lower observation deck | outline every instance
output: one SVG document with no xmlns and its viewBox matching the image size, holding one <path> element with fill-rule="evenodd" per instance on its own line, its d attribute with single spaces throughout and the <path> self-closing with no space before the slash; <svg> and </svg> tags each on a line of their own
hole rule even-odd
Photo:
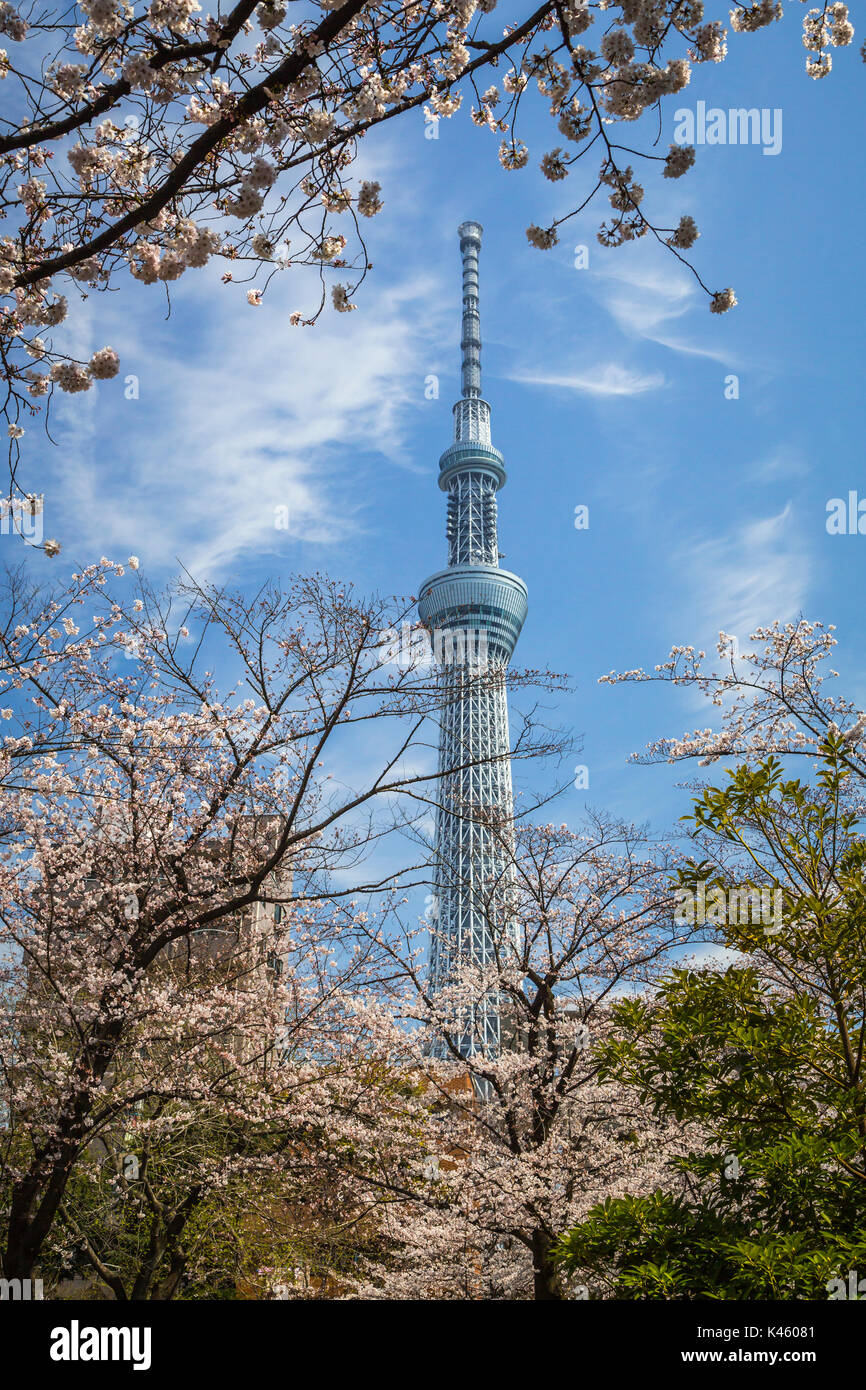
<svg viewBox="0 0 866 1390">
<path fill-rule="evenodd" d="M 517 576 L 494 566 L 478 565 L 456 565 L 435 573 L 422 583 L 419 597 L 418 610 L 421 623 L 431 632 L 447 630 L 486 631 L 489 654 L 510 659 L 527 614 L 528 600 L 526 584 Z"/>
</svg>

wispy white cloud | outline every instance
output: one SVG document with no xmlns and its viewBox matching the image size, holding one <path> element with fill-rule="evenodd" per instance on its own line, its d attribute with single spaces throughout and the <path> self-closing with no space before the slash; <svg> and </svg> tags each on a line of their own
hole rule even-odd
<svg viewBox="0 0 866 1390">
<path fill-rule="evenodd" d="M 719 362 L 732 367 L 739 364 L 739 359 L 727 348 L 689 343 L 677 338 L 669 336 L 655 335 L 650 339 L 661 346 L 675 352 Z"/>
<path fill-rule="evenodd" d="M 619 264 L 594 275 L 593 284 L 600 301 L 623 332 L 630 336 L 648 340 L 671 351 L 736 365 L 730 349 L 713 342 L 709 327 L 705 341 L 688 340 L 672 330 L 675 324 L 703 304 L 703 294 L 699 296 L 696 283 L 681 267 L 658 261 L 651 264 L 636 262 Z M 707 324 L 712 322 L 707 314 Z"/>
<path fill-rule="evenodd" d="M 155 322 L 151 310 L 141 337 L 130 330 L 131 314 L 102 314 L 100 336 L 120 351 L 123 372 L 138 377 L 139 399 L 125 400 L 121 381 L 105 385 L 63 405 L 58 437 L 61 457 L 45 507 L 68 552 L 119 555 L 135 551 L 149 567 L 174 567 L 179 558 L 196 575 L 225 572 L 239 556 L 285 551 L 286 531 L 276 529 L 277 507 L 288 508 L 289 536 L 307 545 L 326 548 L 364 526 L 363 469 L 376 456 L 379 466 L 407 467 L 406 431 L 435 357 L 439 298 L 429 277 L 421 275 L 366 298 L 357 314 L 335 316 L 328 309 L 314 328 L 291 328 L 282 286 L 257 310 L 198 281 L 184 296 L 181 321 L 197 338 L 180 342 L 173 326 Z"/>
<path fill-rule="evenodd" d="M 519 383 L 566 390 L 601 397 L 637 395 L 664 387 L 667 381 L 661 372 L 641 372 L 624 367 L 620 364 L 612 362 L 586 370 L 569 373 L 558 373 L 544 372 L 511 374 L 510 379 Z"/>
<path fill-rule="evenodd" d="M 784 621 L 794 618 L 805 606 L 811 574 L 811 558 L 794 521 L 791 505 L 787 504 L 778 514 L 765 518 L 758 518 L 733 532 L 697 542 L 684 548 L 678 558 L 680 571 L 689 575 L 689 607 L 692 615 L 697 607 L 701 628 L 713 638 L 721 630 L 737 637 L 744 647 L 751 631 L 776 619 Z"/>
<path fill-rule="evenodd" d="M 783 479 L 791 479 L 806 476 L 810 470 L 810 462 L 799 445 L 782 442 L 754 464 L 750 469 L 750 475 L 755 479 L 768 482 Z"/>
</svg>

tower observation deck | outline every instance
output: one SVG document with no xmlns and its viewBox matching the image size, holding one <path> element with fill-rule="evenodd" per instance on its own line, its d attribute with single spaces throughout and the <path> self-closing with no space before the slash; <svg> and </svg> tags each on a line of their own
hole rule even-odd
<svg viewBox="0 0 866 1390">
<path fill-rule="evenodd" d="M 440 728 L 440 773 L 436 835 L 434 918 L 431 924 L 430 986 L 435 993 L 452 983 L 461 961 L 483 967 L 514 952 L 519 932 L 508 911 L 514 813 L 505 673 L 527 613 L 527 589 L 520 577 L 500 568 L 497 531 L 497 493 L 507 480 L 503 457 L 491 443 L 490 406 L 481 396 L 481 342 L 477 269 L 483 228 L 474 221 L 459 226 L 463 273 L 461 397 L 453 407 L 455 437 L 439 460 L 439 486 L 447 495 L 448 566 L 426 579 L 420 588 L 419 613 L 441 665 L 444 692 Z M 496 1056 L 507 1033 L 499 994 L 490 990 L 474 1003 L 458 1009 L 448 1031 L 462 1056 Z M 433 1048 L 445 1055 L 442 1043 Z"/>
</svg>

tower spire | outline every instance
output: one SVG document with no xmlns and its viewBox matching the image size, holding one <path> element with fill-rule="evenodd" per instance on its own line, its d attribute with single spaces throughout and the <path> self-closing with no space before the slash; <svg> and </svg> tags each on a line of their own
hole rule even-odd
<svg viewBox="0 0 866 1390">
<path fill-rule="evenodd" d="M 478 262 L 481 247 L 482 227 L 478 222 L 468 221 L 461 224 L 458 230 L 463 268 L 461 397 L 454 407 L 454 442 L 490 445 L 490 407 L 481 397 L 481 338 L 479 304 Z"/>
<path fill-rule="evenodd" d="M 481 342 L 479 304 L 478 259 L 481 245 L 482 227 L 478 222 L 469 221 L 460 225 L 458 229 L 463 266 L 463 300 L 461 344 L 462 356 L 461 384 L 463 398 L 481 398 Z"/>
</svg>

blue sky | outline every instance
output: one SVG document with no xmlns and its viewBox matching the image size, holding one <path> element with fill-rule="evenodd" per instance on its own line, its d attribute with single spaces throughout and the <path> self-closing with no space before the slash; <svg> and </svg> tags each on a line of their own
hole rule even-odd
<svg viewBox="0 0 866 1390">
<path fill-rule="evenodd" d="M 38 569 L 138 553 L 149 579 L 169 578 L 181 560 L 192 572 L 254 587 L 264 578 L 322 567 L 366 589 L 408 594 L 445 561 L 444 500 L 436 485 L 437 459 L 450 440 L 452 403 L 459 393 L 459 222 L 472 217 L 485 226 L 481 273 L 484 389 L 510 478 L 500 497 L 500 546 L 529 587 L 530 611 L 515 661 L 571 673 L 576 692 L 558 700 L 555 716 L 582 737 L 590 791 L 567 793 L 555 818 L 576 822 L 584 800 L 660 828 L 689 808 L 683 769 L 629 767 L 627 757 L 652 737 L 710 723 L 708 709 L 666 688 L 598 686 L 602 672 L 663 661 L 674 641 L 712 648 L 720 627 L 744 639 L 753 626 L 800 613 L 837 624 L 846 692 L 866 701 L 862 607 L 865 537 L 826 534 L 826 500 L 865 487 L 859 349 L 865 298 L 857 221 L 862 213 L 862 65 L 856 48 L 834 51 L 835 71 L 820 83 L 804 76 L 799 9 L 756 36 L 729 36 L 729 59 L 694 70 L 691 86 L 668 104 L 660 149 L 671 141 L 675 109 L 697 103 L 782 109 L 784 143 L 774 158 L 754 146 L 704 146 L 694 170 L 679 182 L 646 177 L 645 211 L 666 225 L 691 212 L 701 230 L 694 261 L 711 289 L 734 286 L 740 306 L 716 317 L 686 270 L 648 241 L 607 252 L 595 242 L 601 204 L 567 225 L 560 246 L 542 253 L 527 244 L 525 227 L 565 213 L 597 166 L 552 185 L 538 172 L 538 159 L 561 139 L 542 107 L 519 131 L 531 149 L 528 169 L 504 174 L 496 159 L 497 138 L 458 115 L 428 141 L 419 113 L 364 140 L 363 175 L 380 179 L 386 209 L 365 228 L 373 267 L 351 316 L 326 312 L 314 329 L 291 328 L 288 315 L 311 302 L 300 271 L 275 275 L 261 308 L 250 308 L 240 288 L 220 285 L 221 262 L 174 284 L 170 319 L 161 289 L 124 280 L 116 294 L 81 301 L 69 332 L 85 354 L 108 342 L 121 354 L 121 379 L 61 402 L 54 416 L 55 450 L 29 436 L 46 496 L 46 530 L 65 546 L 59 560 L 32 559 Z M 140 378 L 139 400 L 124 399 L 122 380 L 130 372 Z M 289 505 L 290 531 L 274 529 L 274 509 Z M 589 506 L 589 530 L 574 530 L 576 505 Z M 739 400 L 725 400 L 725 377 L 739 378 Z M 428 375 L 439 376 L 439 399 L 424 397 Z M 589 246 L 588 268 L 573 266 L 578 244 Z"/>
</svg>

